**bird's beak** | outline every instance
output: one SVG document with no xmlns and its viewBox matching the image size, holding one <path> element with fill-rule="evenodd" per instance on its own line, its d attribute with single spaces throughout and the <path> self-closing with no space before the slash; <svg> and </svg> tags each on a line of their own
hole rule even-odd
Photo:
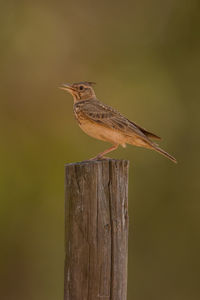
<svg viewBox="0 0 200 300">
<path fill-rule="evenodd" d="M 73 94 L 74 89 L 72 87 L 70 84 L 61 84 L 63 85 L 59 87 L 60 89 L 65 90 L 72 94 Z"/>
</svg>

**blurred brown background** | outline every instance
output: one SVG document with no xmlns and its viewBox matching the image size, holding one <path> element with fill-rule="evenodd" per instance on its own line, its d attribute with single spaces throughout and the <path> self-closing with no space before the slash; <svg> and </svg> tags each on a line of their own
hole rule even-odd
<svg viewBox="0 0 200 300">
<path fill-rule="evenodd" d="M 1 41 L 0 54 L 0 120 L 1 124 L 0 169 L 0 226 L 1 236 L 0 251 L 1 299 L 40 300 L 47 300 L 63 299 L 64 222 L 64 163 L 84 160 L 105 149 L 108 145 L 87 136 L 78 128 L 72 113 L 72 98 L 57 87 L 62 83 L 86 80 L 96 81 L 96 94 L 102 101 L 115 107 L 132 120 L 163 137 L 162 147 L 176 157 L 180 164 L 176 165 L 154 152 L 129 146 L 125 149 L 120 148 L 110 156 L 117 158 L 130 159 L 129 204 L 130 225 L 129 242 L 129 274 L 128 299 L 147 300 L 195 300 L 200 298 L 199 278 L 200 274 L 200 214 L 199 156 L 200 148 L 199 127 L 200 91 L 199 87 L 200 69 L 200 5 L 198 0 L 140 1 L 1 1 L 0 20 L 0 37 Z"/>
</svg>

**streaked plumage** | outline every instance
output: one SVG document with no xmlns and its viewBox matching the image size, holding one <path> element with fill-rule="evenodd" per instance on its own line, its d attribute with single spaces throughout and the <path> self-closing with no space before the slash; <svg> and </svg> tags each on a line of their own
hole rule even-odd
<svg viewBox="0 0 200 300">
<path fill-rule="evenodd" d="M 93 83 L 89 82 L 82 82 L 69 85 L 63 85 L 62 89 L 66 90 L 72 94 L 74 99 L 74 113 L 79 125 L 84 132 L 91 136 L 100 140 L 109 142 L 114 145 L 112 147 L 97 155 L 94 159 L 98 159 L 103 157 L 106 154 L 116 149 L 120 144 L 124 147 L 128 144 L 155 150 L 170 159 L 174 162 L 176 162 L 176 159 L 166 152 L 160 148 L 157 144 L 153 142 L 150 138 L 159 139 L 161 138 L 132 122 L 122 115 L 116 110 L 102 103 L 97 99 L 92 86 Z"/>
</svg>

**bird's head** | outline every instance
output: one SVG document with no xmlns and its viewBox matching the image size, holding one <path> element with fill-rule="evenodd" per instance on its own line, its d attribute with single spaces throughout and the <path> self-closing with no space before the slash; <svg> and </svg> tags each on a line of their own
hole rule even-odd
<svg viewBox="0 0 200 300">
<path fill-rule="evenodd" d="M 67 91 L 68 92 L 73 96 L 75 102 L 83 100 L 89 100 L 96 99 L 96 96 L 93 88 L 92 85 L 96 83 L 93 82 L 78 82 L 80 83 L 67 84 L 63 84 L 60 88 Z"/>
</svg>

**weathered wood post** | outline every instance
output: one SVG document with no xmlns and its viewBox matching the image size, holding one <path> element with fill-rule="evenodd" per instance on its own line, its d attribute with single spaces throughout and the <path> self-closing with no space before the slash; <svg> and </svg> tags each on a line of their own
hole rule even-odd
<svg viewBox="0 0 200 300">
<path fill-rule="evenodd" d="M 64 300 L 126 300 L 127 294 L 127 269 L 128 245 L 128 161 L 109 159 L 110 160 L 88 161 L 77 163 L 68 164 L 64 167 L 66 172 L 65 179 L 65 233 L 66 237 L 65 246 L 65 265 Z"/>
</svg>

